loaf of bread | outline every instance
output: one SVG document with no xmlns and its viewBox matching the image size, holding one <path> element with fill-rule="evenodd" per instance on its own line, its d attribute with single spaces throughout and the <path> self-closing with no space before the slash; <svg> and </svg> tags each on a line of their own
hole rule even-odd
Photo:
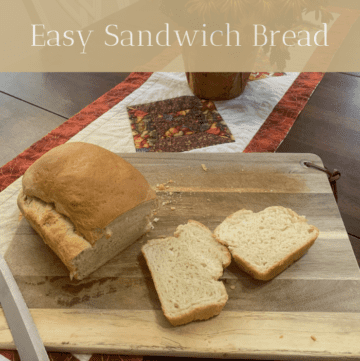
<svg viewBox="0 0 360 361">
<path fill-rule="evenodd" d="M 51 249 L 55 252 L 70 271 L 70 277 L 80 280 L 86 277 L 134 242 L 149 230 L 152 215 L 156 205 L 156 194 L 140 172 L 119 156 L 99 146 L 80 142 L 62 144 L 49 151 L 28 168 L 22 179 L 22 188 L 18 197 L 18 205 L 23 215 Z"/>
<path fill-rule="evenodd" d="M 275 277 L 297 260 L 313 245 L 319 233 L 318 229 L 314 226 L 308 224 L 306 218 L 297 214 L 290 209 L 278 206 L 271 206 L 260 212 L 254 213 L 249 210 L 240 210 L 229 216 L 215 229 L 214 236 L 220 243 L 228 247 L 234 259 L 240 268 L 256 279 L 267 281 Z"/>
<path fill-rule="evenodd" d="M 149 268 L 160 300 L 163 312 L 171 324 L 175 326 L 185 324 L 195 320 L 205 320 L 220 313 L 227 301 L 228 297 L 224 284 L 217 279 L 223 275 L 223 269 L 231 263 L 231 256 L 227 248 L 221 245 L 213 238 L 212 233 L 207 227 L 200 223 L 190 220 L 187 224 L 178 226 L 173 237 L 148 241 L 141 249 Z"/>
</svg>

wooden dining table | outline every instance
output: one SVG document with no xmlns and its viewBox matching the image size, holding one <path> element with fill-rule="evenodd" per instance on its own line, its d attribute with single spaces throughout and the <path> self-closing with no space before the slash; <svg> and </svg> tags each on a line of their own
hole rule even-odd
<svg viewBox="0 0 360 361">
<path fill-rule="evenodd" d="M 4 255 L 26 301 L 47 350 L 91 354 L 89 353 L 225 358 L 306 360 L 360 360 L 360 275 L 359 268 L 326 174 L 320 171 L 306 166 L 307 161 L 323 167 L 322 159 L 313 154 L 281 153 L 142 153 L 119 154 L 141 172 L 156 191 L 159 205 L 152 230 L 83 281 L 71 281 L 66 268 L 19 214 L 14 215 L 13 235 Z M 288 207 L 304 217 L 320 231 L 318 239 L 304 256 L 271 281 L 266 282 L 253 279 L 232 262 L 220 279 L 225 285 L 229 298 L 222 312 L 211 319 L 174 327 L 165 319 L 151 276 L 140 249 L 148 240 L 172 235 L 178 226 L 191 219 L 201 222 L 212 230 L 233 212 L 245 208 L 256 212 L 273 205 Z M 3 314 L 0 309 L 0 349 L 14 349 L 14 343 Z"/>
</svg>

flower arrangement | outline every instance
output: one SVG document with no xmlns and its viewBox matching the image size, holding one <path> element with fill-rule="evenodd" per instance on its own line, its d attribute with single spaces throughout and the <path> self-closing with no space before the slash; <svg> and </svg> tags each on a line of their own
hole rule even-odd
<svg viewBox="0 0 360 361">
<path fill-rule="evenodd" d="M 176 22 L 188 28 L 201 28 L 202 24 L 207 24 L 208 29 L 213 25 L 227 22 L 231 24 L 233 28 L 244 34 L 245 44 L 251 41 L 245 37 L 247 33 L 249 38 L 251 33 L 250 28 L 256 23 L 265 25 L 269 24 L 277 30 L 284 31 L 304 25 L 303 16 L 309 13 L 315 13 L 315 20 L 319 20 L 323 23 L 329 23 L 333 18 L 331 14 L 327 8 L 329 0 L 178 0 L 174 1 L 166 0 L 160 0 L 160 9 Z M 263 46 L 263 51 L 269 55 L 271 64 L 276 64 L 278 70 L 284 69 L 286 65 L 286 61 L 290 59 L 289 47 L 279 42 L 278 46 L 271 46 L 267 44 Z"/>
</svg>

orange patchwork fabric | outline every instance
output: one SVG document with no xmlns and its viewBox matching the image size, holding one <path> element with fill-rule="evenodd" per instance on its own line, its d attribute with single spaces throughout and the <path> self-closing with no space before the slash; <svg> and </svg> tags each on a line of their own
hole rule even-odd
<svg viewBox="0 0 360 361">
<path fill-rule="evenodd" d="M 235 140 L 230 131 L 227 125 L 217 110 L 214 102 L 207 100 L 202 100 L 194 96 L 183 96 L 181 97 L 133 106 L 127 108 L 132 129 L 132 132 L 137 152 L 181 152 L 213 145 L 234 142 Z"/>
</svg>

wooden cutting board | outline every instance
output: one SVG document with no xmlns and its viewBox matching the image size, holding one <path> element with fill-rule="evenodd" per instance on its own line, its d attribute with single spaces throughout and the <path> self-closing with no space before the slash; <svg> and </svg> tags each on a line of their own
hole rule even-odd
<svg viewBox="0 0 360 361">
<path fill-rule="evenodd" d="M 153 230 L 83 281 L 70 281 L 67 270 L 31 228 L 25 219 L 20 219 L 5 257 L 30 309 L 45 345 L 49 351 L 68 351 L 76 353 L 111 353 L 145 355 L 191 356 L 197 357 L 314 359 L 319 358 L 343 359 L 360 358 L 360 272 L 326 175 L 303 165 L 301 161 L 308 160 L 322 166 L 322 161 L 317 156 L 309 154 L 160 154 L 137 154 L 121 155 L 143 173 L 153 188 L 163 183 L 165 190 L 156 192 L 161 203 Z M 149 239 L 172 235 L 178 225 L 194 219 L 213 229 L 231 213 L 243 208 L 259 211 L 271 205 L 290 207 L 320 229 L 320 235 L 314 245 L 302 258 L 270 282 L 255 281 L 232 264 L 226 269 L 222 278 L 230 297 L 220 316 L 178 327 L 171 326 L 165 318 L 148 269 L 140 251 L 142 245 Z M 2 313 L 0 313 L 0 349 L 14 348 L 12 338 Z"/>
</svg>

